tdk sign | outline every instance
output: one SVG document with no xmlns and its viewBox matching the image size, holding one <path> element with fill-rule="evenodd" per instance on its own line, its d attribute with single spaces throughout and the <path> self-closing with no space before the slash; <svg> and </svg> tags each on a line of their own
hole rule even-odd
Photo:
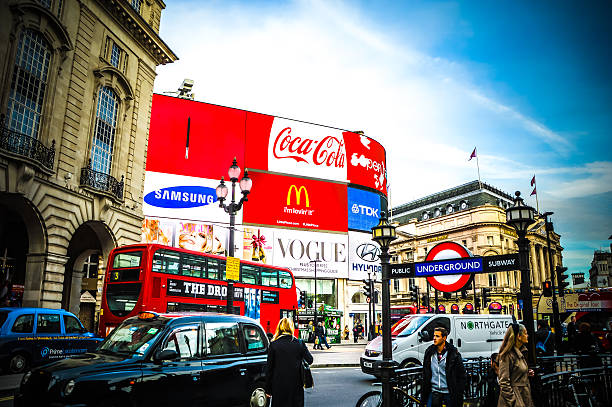
<svg viewBox="0 0 612 407">
<path fill-rule="evenodd" d="M 216 193 L 214 188 L 198 186 L 175 186 L 155 190 L 147 194 L 144 198 L 144 202 L 152 206 L 163 208 L 191 208 L 209 205 L 217 201 Z"/>
<path fill-rule="evenodd" d="M 378 225 L 381 208 L 381 197 L 377 193 L 349 187 L 348 190 L 348 228 L 352 230 L 357 230 L 371 233 L 371 227 Z"/>
</svg>

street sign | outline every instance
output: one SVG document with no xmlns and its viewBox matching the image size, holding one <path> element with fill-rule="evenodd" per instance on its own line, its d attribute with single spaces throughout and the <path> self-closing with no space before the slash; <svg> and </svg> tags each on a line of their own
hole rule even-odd
<svg viewBox="0 0 612 407">
<path fill-rule="evenodd" d="M 226 257 L 226 280 L 234 280 L 236 281 L 240 280 L 240 259 L 235 257 Z"/>
<path fill-rule="evenodd" d="M 467 269 L 463 269 L 465 274 L 456 274 L 458 270 L 455 267 L 454 274 L 428 276 L 427 281 L 437 290 L 445 292 L 452 292 L 459 291 L 469 283 L 473 274 Z M 460 244 L 453 242 L 442 242 L 433 247 L 428 253 L 425 260 L 428 262 L 434 261 L 449 260 L 460 258 L 469 258 L 473 256 L 467 248 Z M 468 260 L 467 264 L 473 264 Z"/>
<path fill-rule="evenodd" d="M 391 264 L 391 278 L 405 278 L 414 277 L 414 263 L 404 263 L 400 264 Z"/>
</svg>

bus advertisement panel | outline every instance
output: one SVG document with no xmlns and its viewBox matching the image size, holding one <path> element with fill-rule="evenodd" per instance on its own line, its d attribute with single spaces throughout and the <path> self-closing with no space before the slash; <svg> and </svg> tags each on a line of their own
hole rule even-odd
<svg viewBox="0 0 612 407">
<path fill-rule="evenodd" d="M 105 336 L 124 319 L 143 311 L 166 312 L 206 311 L 225 312 L 227 300 L 227 282 L 225 278 L 225 258 L 220 256 L 155 244 L 140 244 L 123 246 L 112 250 L 109 259 L 103 293 L 99 330 L 100 336 Z M 240 280 L 234 284 L 234 313 L 253 317 L 258 320 L 268 333 L 273 333 L 280 318 L 284 316 L 294 317 L 297 306 L 297 297 L 293 274 L 287 269 L 242 260 L 240 267 Z"/>
</svg>

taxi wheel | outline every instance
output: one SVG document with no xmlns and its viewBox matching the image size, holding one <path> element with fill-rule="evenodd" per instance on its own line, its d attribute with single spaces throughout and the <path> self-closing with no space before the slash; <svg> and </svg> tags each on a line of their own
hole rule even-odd
<svg viewBox="0 0 612 407">
<path fill-rule="evenodd" d="M 25 371 L 28 367 L 29 363 L 27 356 L 21 353 L 18 353 L 13 355 L 9 361 L 8 366 L 9 371 L 14 374 L 21 373 Z"/>
<path fill-rule="evenodd" d="M 268 405 L 268 399 L 263 388 L 263 384 L 257 383 L 252 387 L 249 403 L 249 407 L 264 407 Z"/>
</svg>

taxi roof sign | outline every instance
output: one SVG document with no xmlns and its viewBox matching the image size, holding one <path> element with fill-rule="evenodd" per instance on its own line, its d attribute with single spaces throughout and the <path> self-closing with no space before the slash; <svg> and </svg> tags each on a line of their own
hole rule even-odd
<svg viewBox="0 0 612 407">
<path fill-rule="evenodd" d="M 158 316 L 158 314 L 154 312 L 148 311 L 143 311 L 145 312 L 141 312 L 138 314 L 138 318 L 141 320 L 147 320 L 156 319 Z"/>
</svg>

